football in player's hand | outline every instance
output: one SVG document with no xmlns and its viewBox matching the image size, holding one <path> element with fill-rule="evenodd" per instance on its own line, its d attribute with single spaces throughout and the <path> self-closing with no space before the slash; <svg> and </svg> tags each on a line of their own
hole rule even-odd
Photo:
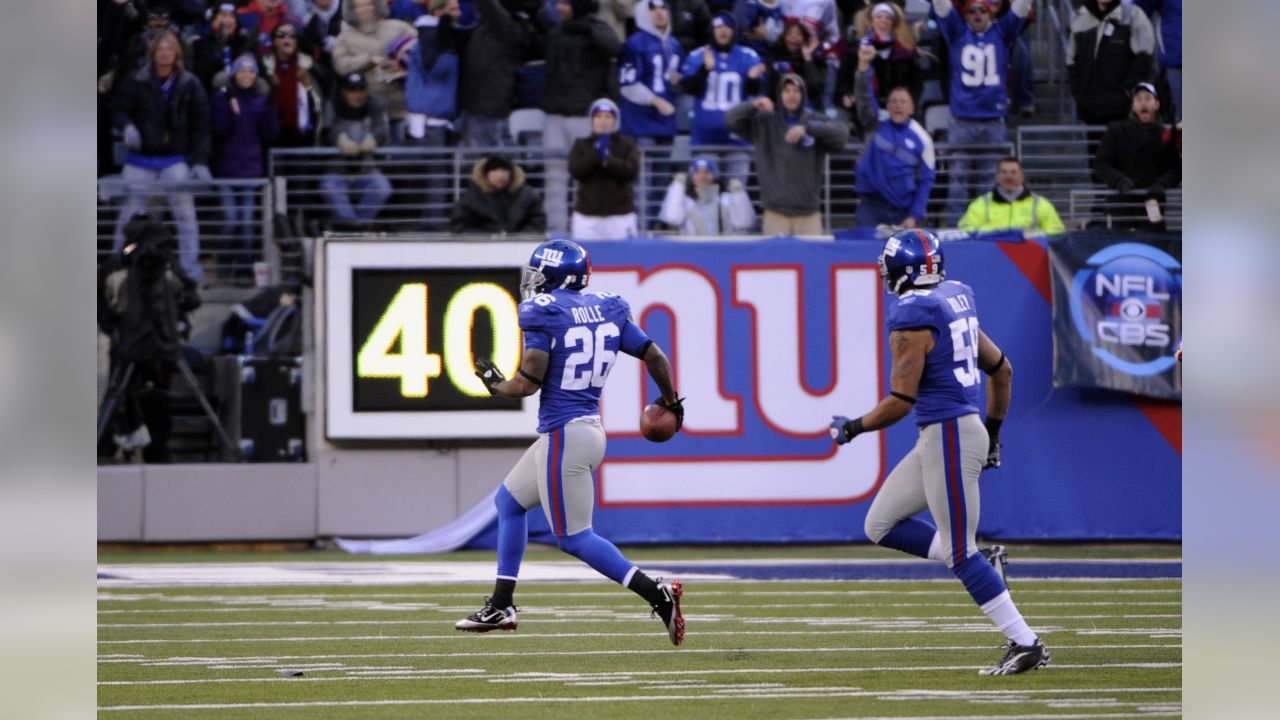
<svg viewBox="0 0 1280 720">
<path fill-rule="evenodd" d="M 655 403 L 645 406 L 641 418 L 641 432 L 646 439 L 652 442 L 664 442 L 670 439 L 676 432 L 677 420 L 676 415 L 660 405 Z"/>
</svg>

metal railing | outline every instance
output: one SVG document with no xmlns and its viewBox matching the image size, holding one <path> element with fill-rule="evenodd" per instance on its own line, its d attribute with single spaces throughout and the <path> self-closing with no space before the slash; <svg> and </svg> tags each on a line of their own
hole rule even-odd
<svg viewBox="0 0 1280 720">
<path fill-rule="evenodd" d="M 1149 223 L 1147 205 L 1140 188 L 1132 195 L 1119 196 L 1115 190 L 1101 187 L 1071 189 L 1068 207 L 1069 216 L 1077 223 L 1084 225 L 1098 225 L 1107 227 L 1128 226 L 1142 226 Z M 1166 191 L 1166 199 L 1158 205 L 1166 229 L 1178 230 L 1182 229 L 1182 190 L 1176 189 Z"/>
<path fill-rule="evenodd" d="M 381 150 L 375 158 L 376 170 L 390 183 L 391 191 L 374 215 L 353 220 L 337 217 L 322 186 L 326 177 L 345 172 L 351 162 L 330 148 L 284 149 L 271 151 L 270 171 L 281 187 L 280 200 L 302 235 L 315 236 L 326 230 L 378 232 L 447 232 L 449 213 L 470 179 L 473 165 L 487 154 L 504 154 L 523 168 L 528 185 L 542 191 L 545 185 L 545 157 L 541 148 L 420 148 L 398 147 Z M 662 199 L 673 176 L 686 170 L 693 154 L 708 154 L 721 159 L 721 172 L 728 172 L 725 156 L 752 150 L 738 146 L 690 147 L 686 146 L 641 148 L 642 170 L 637 182 L 637 217 L 642 230 L 655 229 Z M 936 147 L 936 181 L 927 206 L 931 224 L 944 226 L 948 187 L 957 164 L 974 163 L 991 169 L 970 175 L 961 194 L 970 199 L 986 191 L 993 183 L 995 159 L 1014 153 L 1014 144 L 956 146 L 943 143 Z M 828 230 L 853 226 L 858 201 L 854 191 L 856 163 L 862 152 L 861 144 L 851 144 L 828 157 L 823 184 L 822 211 Z M 746 175 L 745 192 L 759 208 L 761 187 L 754 169 Z M 358 191 L 351 191 L 351 203 L 358 203 Z M 572 207 L 574 186 L 571 182 L 569 202 Z"/>
<path fill-rule="evenodd" d="M 194 207 L 199 262 L 206 283 L 248 288 L 254 284 L 253 262 L 267 261 L 272 283 L 303 276 L 308 268 L 302 238 L 315 237 L 326 231 L 447 233 L 449 214 L 471 178 L 473 165 L 487 154 L 503 154 L 522 167 L 529 185 L 542 191 L 545 181 L 545 152 L 539 147 L 508 147 L 488 149 L 391 147 L 381 150 L 367 169 L 376 170 L 390 188 L 376 211 L 355 220 L 336 218 L 328 194 L 333 176 L 350 180 L 349 161 L 330 148 L 280 149 L 271 151 L 268 178 L 252 180 L 218 180 L 208 183 L 130 185 L 116 176 L 99 179 L 97 251 L 100 257 L 112 251 L 118 224 L 132 194 L 180 235 L 180 213 L 170 207 L 169 199 L 176 193 L 189 193 Z M 947 227 L 957 218 L 947 213 L 948 189 L 958 162 L 970 162 L 993 169 L 996 158 L 1016 153 L 1022 159 L 1029 187 L 1053 203 L 1065 223 L 1073 227 L 1100 219 L 1090 198 L 1103 191 L 1091 174 L 1092 155 L 1104 128 L 1078 125 L 1019 127 L 1009 145 L 955 146 L 944 143 L 936 146 L 936 182 L 927 204 L 926 226 Z M 643 168 L 638 182 L 638 218 L 643 231 L 659 230 L 655 222 L 670 178 L 686 169 L 692 155 L 705 153 L 720 157 L 722 172 L 729 172 L 725 154 L 752 150 L 736 146 L 691 148 L 680 142 L 672 147 L 642 148 Z M 863 150 L 860 144 L 851 144 L 826 158 L 820 207 L 828 232 L 853 226 L 859 200 L 854 192 L 856 163 Z M 995 173 L 980 171 L 969 174 L 961 193 L 967 202 L 991 189 Z M 1171 227 L 1181 227 L 1181 192 L 1170 192 L 1165 214 Z M 752 168 L 746 175 L 745 190 L 760 209 L 760 180 Z M 245 211 L 237 216 L 227 216 L 227 197 L 238 193 Z M 351 192 L 351 204 L 359 205 L 359 192 Z M 572 207 L 574 188 L 570 183 L 569 202 Z"/>
<path fill-rule="evenodd" d="M 1042 53 L 1049 59 L 1048 80 L 1057 86 L 1057 109 L 1064 119 L 1076 118 L 1075 102 L 1068 89 L 1066 66 L 1068 59 L 1068 41 L 1075 12 L 1069 0 L 1037 0 L 1037 41 L 1041 43 Z"/>
<path fill-rule="evenodd" d="M 122 239 L 123 224 L 136 212 L 145 211 L 163 222 L 173 233 L 178 242 L 179 259 L 187 273 L 202 278 L 207 285 L 250 286 L 254 284 L 254 262 L 264 261 L 268 263 L 271 282 L 278 282 L 280 270 L 288 264 L 275 240 L 272 216 L 272 187 L 267 178 L 241 180 L 221 179 L 205 182 L 191 180 L 173 183 L 126 180 L 118 175 L 98 179 L 96 254 L 100 260 L 115 250 Z"/>
</svg>

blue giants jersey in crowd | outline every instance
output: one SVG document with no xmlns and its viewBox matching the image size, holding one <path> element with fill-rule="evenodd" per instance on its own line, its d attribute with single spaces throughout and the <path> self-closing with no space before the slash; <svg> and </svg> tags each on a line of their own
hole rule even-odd
<svg viewBox="0 0 1280 720">
<path fill-rule="evenodd" d="M 598 415 L 600 394 L 610 371 L 616 363 L 619 351 L 638 357 L 648 348 L 649 338 L 631 319 L 629 305 L 624 299 L 611 293 L 580 293 L 576 291 L 556 289 L 522 302 L 519 307 L 519 324 L 524 333 L 524 347 L 543 350 L 550 355 L 550 363 L 541 388 L 538 433 L 547 432 L 580 417 Z"/>
<path fill-rule="evenodd" d="M 929 329 L 934 337 L 934 347 L 927 355 L 914 409 L 917 424 L 921 426 L 977 412 L 982 393 L 981 382 L 982 373 L 977 366 L 979 327 L 972 290 L 965 284 L 954 281 L 945 281 L 929 288 L 911 290 L 898 297 L 889 311 L 889 330 Z"/>
<path fill-rule="evenodd" d="M 716 58 L 715 68 L 708 73 L 706 89 L 702 97 L 695 101 L 691 131 L 691 144 L 696 145 L 748 145 L 746 141 L 732 134 L 725 123 L 725 112 L 745 99 L 744 87 L 748 79 L 748 71 L 763 61 L 753 49 L 734 44 L 727 53 L 715 52 Z M 704 48 L 698 48 L 688 53 L 681 72 L 684 78 L 691 78 L 698 74 L 704 65 Z"/>
<path fill-rule="evenodd" d="M 678 41 L 670 36 L 663 37 L 641 30 L 632 35 L 624 44 L 620 74 L 621 104 L 620 132 L 633 137 L 653 136 L 658 137 L 673 137 L 676 132 L 676 115 L 664 116 L 652 105 L 635 101 L 629 97 L 628 86 L 638 85 L 648 90 L 645 94 L 646 101 L 650 93 L 660 96 L 675 106 L 676 90 L 669 81 L 667 74 L 673 71 L 678 73 L 682 49 Z"/>
<path fill-rule="evenodd" d="M 771 7 L 758 0 L 736 0 L 734 12 L 734 17 L 737 28 L 737 35 L 735 41 L 749 47 L 763 58 L 769 46 L 782 36 L 784 28 L 784 17 L 781 0 Z M 747 31 L 762 25 L 766 36 L 762 38 L 747 37 Z"/>
<path fill-rule="evenodd" d="M 986 31 L 980 35 L 973 32 L 959 13 L 953 10 L 939 21 L 948 44 L 951 69 L 950 92 L 950 105 L 953 116 L 962 119 L 988 119 L 1005 117 L 1008 107 L 1008 100 L 1006 79 L 1011 45 L 1026 21 L 1010 12 L 998 20 L 994 20 Z"/>
</svg>

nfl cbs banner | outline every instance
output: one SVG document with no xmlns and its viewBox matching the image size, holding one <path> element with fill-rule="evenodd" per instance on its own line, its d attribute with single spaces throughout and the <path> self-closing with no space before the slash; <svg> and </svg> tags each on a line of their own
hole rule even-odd
<svg viewBox="0 0 1280 720">
<path fill-rule="evenodd" d="M 1168 234 L 1122 234 L 1089 232 L 1058 236 L 1048 243 L 1053 287 L 1054 327 L 1054 387 L 1091 387 L 1118 390 L 1161 399 L 1181 399 L 1181 374 L 1174 356 L 1181 341 L 1182 289 L 1181 236 Z"/>
<path fill-rule="evenodd" d="M 586 243 L 593 267 L 588 291 L 613 291 L 629 301 L 634 319 L 669 354 L 687 412 L 684 430 L 666 443 L 654 444 L 640 436 L 640 411 L 658 394 L 639 361 L 627 356 L 612 358 L 600 410 L 608 438 L 606 457 L 596 476 L 595 531 L 619 543 L 714 542 L 834 542 L 866 540 L 862 526 L 872 497 L 896 462 L 910 451 L 919 433 L 910 419 L 837 449 L 827 433 L 832 414 L 864 414 L 887 392 L 889 357 L 883 321 L 890 300 L 877 273 L 878 241 L 818 242 L 778 239 L 749 242 L 638 240 Z M 535 439 L 537 396 L 509 401 L 492 399 L 471 373 L 474 357 L 489 356 L 509 377 L 518 366 L 521 342 L 517 319 L 519 275 L 536 245 L 528 243 L 327 240 L 323 248 L 324 409 L 326 437 L 339 443 L 384 440 L 524 445 Z M 1016 368 L 1013 404 L 1003 430 L 1004 467 L 983 476 L 982 532 L 1005 539 L 1170 539 L 1180 536 L 1179 484 L 1164 480 L 1180 473 L 1180 455 L 1129 399 L 1098 406 L 1070 391 L 1052 393 L 1052 322 L 1045 252 L 1040 245 L 958 241 L 945 245 L 948 275 L 973 286 L 983 329 L 1005 350 Z M 530 533 L 546 532 L 537 513 L 530 515 Z"/>
</svg>

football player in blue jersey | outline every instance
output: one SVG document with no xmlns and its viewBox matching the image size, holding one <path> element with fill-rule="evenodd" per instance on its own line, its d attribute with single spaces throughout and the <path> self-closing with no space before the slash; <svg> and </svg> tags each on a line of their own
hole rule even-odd
<svg viewBox="0 0 1280 720">
<path fill-rule="evenodd" d="M 999 145 L 1009 141 L 1005 120 L 1008 108 L 1008 91 L 1007 76 L 1011 49 L 1030 12 L 1031 0 L 1014 0 L 1009 13 L 994 21 L 996 0 L 966 0 L 964 20 L 954 11 L 951 0 L 933 0 L 933 10 L 947 43 L 951 74 L 949 83 L 951 118 L 948 129 L 948 141 L 953 145 Z M 961 154 L 952 162 L 946 216 L 953 226 L 964 212 L 975 188 L 994 174 L 997 154 L 979 163 Z"/>
<path fill-rule="evenodd" d="M 540 505 L 561 549 L 644 598 L 664 624 L 673 645 L 682 645 L 685 625 L 680 608 L 682 582 L 654 580 L 628 561 L 612 543 L 592 531 L 594 488 L 592 474 L 603 459 L 606 439 L 599 412 L 600 393 L 621 352 L 642 360 L 661 393 L 658 403 L 676 415 L 677 432 L 683 424 L 684 409 L 674 387 L 672 368 L 665 353 L 633 322 L 627 301 L 609 292 L 582 293 L 589 281 L 590 263 L 586 250 L 570 240 L 552 240 L 537 246 L 524 273 L 519 318 L 525 346 L 519 373 L 508 380 L 488 359 L 476 358 L 476 373 L 493 395 L 518 399 L 540 391 L 538 437 L 499 486 L 495 500 L 498 513 L 498 567 L 494 591 L 482 609 L 454 625 L 460 631 L 516 630 L 517 616 L 513 595 L 528 536 L 526 513 Z"/>
<path fill-rule="evenodd" d="M 759 94 L 760 79 L 767 68 L 755 50 L 734 43 L 736 31 L 734 17 L 726 13 L 719 13 L 712 18 L 713 43 L 689 52 L 682 66 L 682 90 L 696 98 L 692 117 L 691 146 L 696 147 L 710 145 L 726 146 L 733 145 L 745 147 L 743 152 L 726 152 L 725 167 L 728 177 L 746 183 L 750 168 L 749 142 L 728 131 L 724 112 L 747 99 Z"/>
<path fill-rule="evenodd" d="M 1001 576 L 975 544 L 979 516 L 979 475 L 983 468 L 1000 467 L 999 429 L 1010 404 L 1012 372 L 1010 361 L 979 327 L 973 291 L 960 281 L 944 281 L 944 254 L 936 236 L 921 230 L 903 230 L 889 238 L 879 258 L 880 273 L 894 301 L 888 312 L 889 340 L 892 354 L 891 393 L 866 414 L 853 419 L 834 415 L 829 431 L 837 444 L 844 445 L 863 433 L 887 428 L 914 411 L 920 435 L 914 447 L 886 478 L 868 512 L 864 528 L 869 538 L 881 545 L 925 558 L 945 561 L 978 605 L 1008 638 L 1008 650 L 997 666 L 980 671 L 984 676 L 1017 674 L 1046 665 L 1050 657 L 1045 645 L 1020 615 Z M 991 376 L 986 391 L 986 422 L 978 417 L 983 373 Z M 928 507 L 937 527 L 913 516 Z"/>
</svg>

